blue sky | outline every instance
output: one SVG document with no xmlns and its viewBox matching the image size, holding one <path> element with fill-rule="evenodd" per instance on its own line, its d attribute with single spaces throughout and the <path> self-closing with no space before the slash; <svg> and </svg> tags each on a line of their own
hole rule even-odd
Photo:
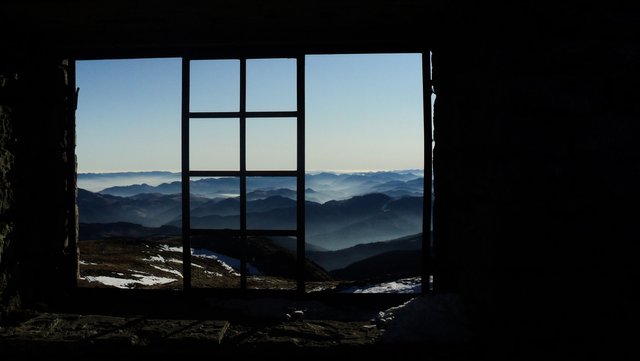
<svg viewBox="0 0 640 361">
<path fill-rule="evenodd" d="M 306 170 L 360 171 L 423 168 L 423 125 L 421 58 L 419 54 L 387 54 L 383 55 L 319 55 L 306 57 Z M 80 89 L 77 116 L 77 152 L 79 172 L 114 172 L 121 171 L 180 170 L 181 58 L 77 61 L 77 85 Z M 247 61 L 247 110 L 296 110 L 295 59 L 261 59 Z M 295 169 L 295 118 L 260 118 L 247 120 L 247 165 L 249 169 Z M 191 111 L 237 111 L 239 99 L 239 61 L 235 60 L 192 61 L 191 88 Z M 192 119 L 191 124 L 191 169 L 239 169 L 239 129 L 237 119 Z"/>
</svg>

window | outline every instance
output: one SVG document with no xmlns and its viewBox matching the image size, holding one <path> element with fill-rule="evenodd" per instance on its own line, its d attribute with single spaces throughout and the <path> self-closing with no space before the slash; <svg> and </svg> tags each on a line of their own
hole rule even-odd
<svg viewBox="0 0 640 361">
<path fill-rule="evenodd" d="M 77 113 L 77 133 L 79 232 L 79 287 L 98 287 L 170 289 L 182 289 L 181 256 L 170 251 L 180 246 L 180 230 L 173 222 L 181 217 L 181 205 L 179 181 L 180 159 L 180 126 L 177 120 L 180 116 L 180 58 L 160 59 L 90 60 L 76 62 L 77 85 L 80 89 Z"/>
<path fill-rule="evenodd" d="M 184 272 L 184 287 L 231 288 L 258 288 L 305 291 L 300 273 L 304 267 L 304 103 L 304 56 L 292 59 L 195 60 L 183 58 L 182 133 L 182 200 L 183 210 L 182 227 Z M 214 182 L 225 177 L 234 178 L 238 182 L 237 214 L 221 215 L 224 201 L 208 202 L 207 214 L 203 208 L 192 209 L 191 200 L 198 195 L 192 190 L 193 179 L 205 177 Z M 249 193 L 272 188 L 291 190 L 293 198 L 247 200 Z M 198 263 L 203 257 L 237 265 L 231 269 L 212 271 Z M 202 164 L 216 164 L 216 160 L 226 164 L 205 169 L 193 167 Z M 268 201 L 279 201 L 286 206 L 269 209 Z M 211 129 L 209 133 L 191 131 L 195 124 L 201 129 Z M 217 100 L 218 94 L 227 99 L 222 104 Z M 278 210 L 275 217 L 264 210 Z M 219 78 L 211 78 L 211 74 L 222 74 Z M 194 147 L 193 140 L 198 140 L 198 145 Z"/>
<path fill-rule="evenodd" d="M 244 290 L 263 289 L 296 292 L 351 293 L 420 292 L 423 278 L 431 276 L 424 263 L 429 251 L 422 238 L 423 223 L 430 218 L 430 208 L 423 211 L 425 183 L 431 185 L 429 174 L 431 149 L 425 147 L 424 135 L 430 132 L 423 107 L 423 60 L 420 54 L 379 54 L 375 55 L 301 55 L 294 58 L 164 59 L 171 62 L 170 82 L 174 99 L 150 106 L 153 116 L 138 115 L 149 122 L 144 129 L 134 125 L 138 120 L 128 118 L 115 128 L 121 134 L 141 137 L 157 133 L 159 122 L 153 117 L 172 117 L 174 128 L 156 137 L 156 143 L 163 144 L 149 160 L 165 159 L 160 152 L 172 152 L 180 164 L 121 169 L 154 171 L 127 174 L 141 183 L 113 184 L 114 174 L 79 174 L 80 189 L 92 179 L 110 185 L 79 193 L 81 285 L 109 285 L 122 288 L 144 288 Z M 82 142 L 84 112 L 82 92 L 78 112 L 78 137 Z M 157 73 L 140 93 L 150 92 L 167 73 Z M 109 105 L 113 110 L 121 107 L 133 86 L 123 83 L 122 102 Z M 78 147 L 80 170 L 91 152 Z M 94 195 L 110 206 L 94 210 Z M 78 81 L 82 91 L 91 61 Z M 136 152 L 126 151 L 122 162 L 134 160 Z M 170 114 L 155 108 L 173 104 Z M 147 108 L 146 103 L 138 103 L 127 110 Z M 107 149 L 99 157 L 109 157 L 112 150 Z"/>
</svg>

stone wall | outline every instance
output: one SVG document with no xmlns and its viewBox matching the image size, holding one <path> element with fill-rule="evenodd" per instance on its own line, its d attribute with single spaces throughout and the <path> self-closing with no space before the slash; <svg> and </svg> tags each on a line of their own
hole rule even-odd
<svg viewBox="0 0 640 361">
<path fill-rule="evenodd" d="M 74 156 L 70 158 L 69 142 L 73 142 L 73 91 L 70 87 L 68 62 L 45 56 L 37 57 L 33 56 L 18 62 L 4 76 L 2 94 L 2 136 L 0 140 L 0 150 L 2 155 L 1 188 L 2 212 L 0 236 L 0 293 L 2 304 L 10 308 L 18 306 L 35 307 L 48 304 L 61 297 L 74 282 L 76 260 L 74 249 L 76 243 L 73 237 L 73 219 L 76 207 L 71 206 L 76 187 L 70 184 L 73 180 Z"/>
<path fill-rule="evenodd" d="M 489 14 L 475 19 L 453 11 L 442 21 L 441 30 L 457 34 L 433 45 L 434 84 L 437 95 L 435 107 L 435 227 L 440 291 L 463 294 L 473 309 L 475 327 L 480 334 L 510 347 L 538 344 L 565 344 L 595 345 L 612 339 L 619 343 L 626 339 L 621 328 L 636 312 L 631 288 L 639 282 L 634 249 L 637 238 L 635 213 L 640 196 L 640 147 L 637 139 L 640 129 L 640 114 L 636 99 L 639 77 L 640 48 L 625 35 L 640 13 L 596 11 L 588 8 L 558 9 L 548 13 L 544 8 L 526 8 L 506 16 Z M 475 32 L 456 32 L 450 24 L 462 24 Z M 617 34 L 612 39 L 602 29 Z"/>
<path fill-rule="evenodd" d="M 3 306 L 14 306 L 15 300 L 10 298 L 8 289 L 12 279 L 12 273 L 15 268 L 15 263 L 12 259 L 15 255 L 16 246 L 14 240 L 15 216 L 15 200 L 13 187 L 16 183 L 15 174 L 15 145 L 13 119 L 14 100 L 12 96 L 16 86 L 16 74 L 8 66 L 0 70 L 0 315 Z"/>
</svg>

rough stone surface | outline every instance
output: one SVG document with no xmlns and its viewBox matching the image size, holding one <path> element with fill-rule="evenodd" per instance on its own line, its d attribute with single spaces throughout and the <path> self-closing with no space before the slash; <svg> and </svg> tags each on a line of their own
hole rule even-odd
<svg viewBox="0 0 640 361">
<path fill-rule="evenodd" d="M 21 306 L 46 305 L 65 294 L 75 279 L 75 246 L 73 217 L 76 211 L 71 202 L 76 189 L 70 185 L 75 159 L 68 156 L 73 150 L 73 142 L 69 133 L 73 127 L 73 102 L 68 73 L 68 62 L 59 58 L 46 56 L 39 58 L 35 56 L 30 59 L 3 64 L 0 69 L 8 69 L 0 74 L 0 183 L 0 302 L 6 309 Z"/>
<path fill-rule="evenodd" d="M 15 149 L 13 109 L 15 101 L 13 94 L 16 89 L 17 75 L 10 70 L 6 71 L 0 71 L 0 320 L 3 315 L 3 308 L 16 306 L 15 295 L 9 289 L 15 262 L 10 258 L 15 257 L 16 246 L 12 240 L 14 236 L 15 220 L 15 197 L 14 193 L 15 177 Z"/>
<path fill-rule="evenodd" d="M 355 351 L 374 345 L 380 333 L 376 325 L 369 322 L 347 322 L 323 320 L 311 320 L 261 324 L 238 324 L 230 325 L 228 321 L 202 320 L 153 319 L 141 317 L 120 317 L 97 315 L 59 314 L 29 312 L 15 315 L 0 325 L 0 349 L 4 356 L 54 356 L 66 354 L 66 356 L 96 356 L 100 358 L 137 355 L 196 355 L 203 352 L 262 354 L 269 353 L 306 352 L 311 355 L 315 352 Z"/>
<path fill-rule="evenodd" d="M 33 318 L 4 325 L 0 330 L 0 348 L 5 355 L 29 355 L 40 356 L 46 353 L 61 355 L 69 351 L 71 355 L 92 354 L 110 355 L 160 353 L 194 352 L 206 348 L 213 351 L 220 344 L 229 325 L 226 321 L 204 320 L 149 319 L 141 317 L 128 318 L 98 315 L 52 314 L 35 314 Z"/>
</svg>

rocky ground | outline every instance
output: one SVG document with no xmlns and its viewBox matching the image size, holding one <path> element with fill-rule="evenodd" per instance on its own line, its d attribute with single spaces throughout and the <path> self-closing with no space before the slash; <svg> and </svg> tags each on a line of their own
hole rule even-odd
<svg viewBox="0 0 640 361">
<path fill-rule="evenodd" d="M 170 238 L 162 237 L 156 239 L 150 237 L 144 239 L 116 238 L 105 240 L 87 240 L 79 243 L 80 276 L 78 280 L 78 286 L 84 288 L 158 289 L 171 290 L 181 290 L 183 283 L 182 243 L 179 237 Z M 191 285 L 195 288 L 234 289 L 240 288 L 239 259 L 219 252 L 214 252 L 205 248 L 193 248 L 191 260 Z M 420 281 L 418 277 L 409 278 L 409 284 L 405 285 L 396 277 L 353 281 L 316 277 L 307 281 L 306 286 L 307 292 L 380 293 L 420 293 Z M 266 272 L 249 263 L 248 267 L 247 288 L 252 289 L 285 290 L 296 290 L 296 278 Z M 319 269 L 311 269 L 317 273 L 323 271 L 317 265 L 308 263 Z M 279 265 L 278 259 L 273 259 L 272 264 Z"/>
<path fill-rule="evenodd" d="M 346 322 L 323 320 L 299 320 L 287 322 L 254 324 L 231 324 L 227 321 L 205 320 L 152 319 L 141 317 L 116 317 L 112 316 L 45 313 L 23 313 L 4 321 L 0 330 L 0 353 L 2 360 L 27 359 L 40 356 L 49 358 L 57 355 L 76 356 L 89 359 L 136 358 L 147 356 L 194 355 L 203 352 L 208 355 L 223 354 L 227 355 L 237 352 L 260 353 L 278 350 L 290 350 L 334 348 L 339 349 L 360 349 L 374 344 L 381 331 L 371 322 Z"/>
</svg>

